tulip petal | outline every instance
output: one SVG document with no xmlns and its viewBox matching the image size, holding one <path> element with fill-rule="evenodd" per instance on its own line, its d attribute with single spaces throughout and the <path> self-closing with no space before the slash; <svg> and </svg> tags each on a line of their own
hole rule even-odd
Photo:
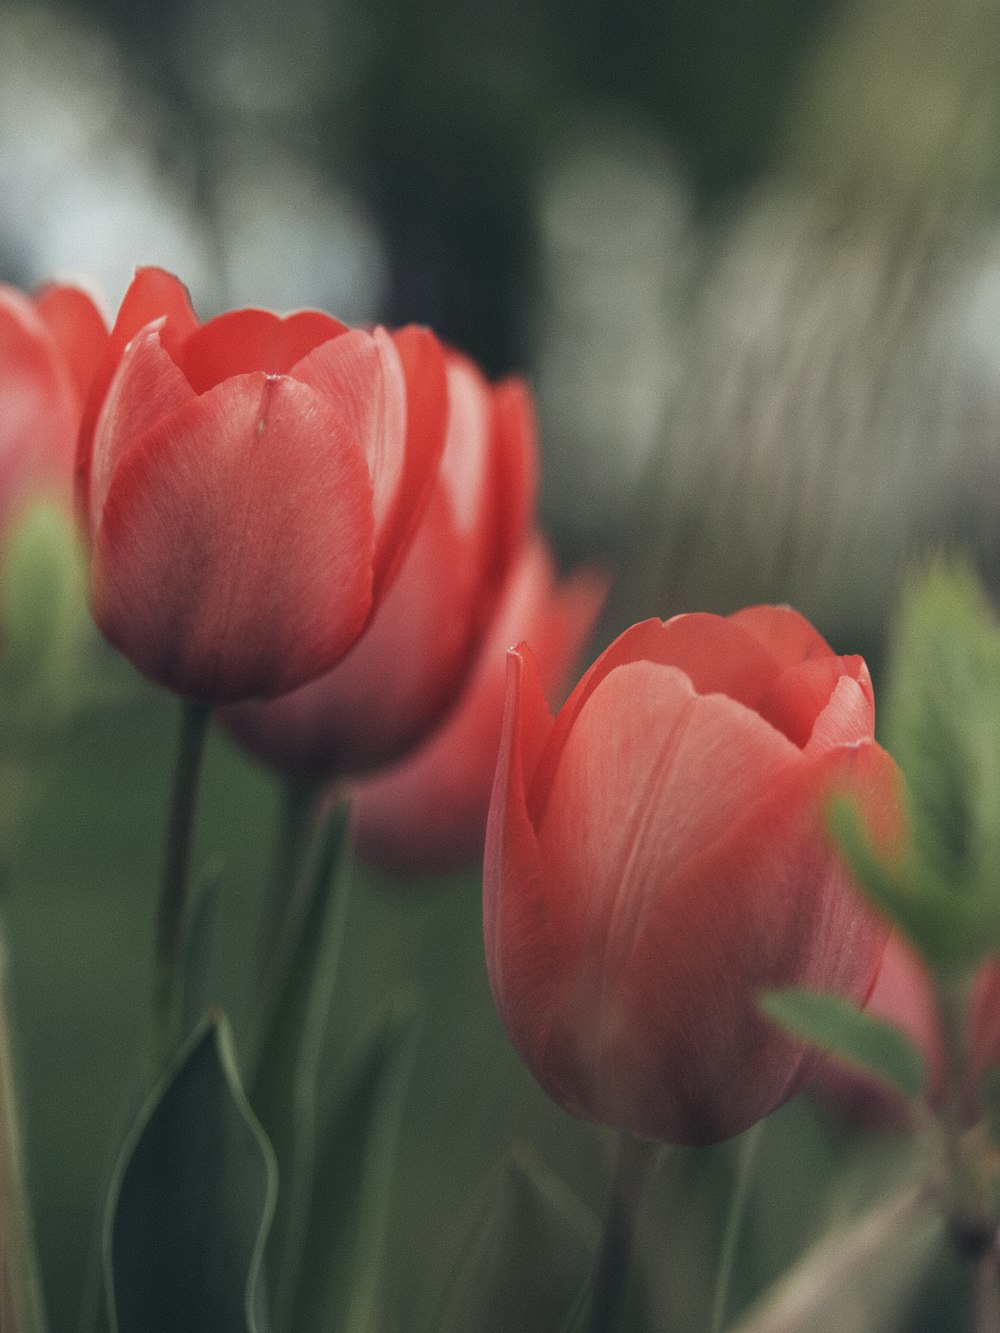
<svg viewBox="0 0 1000 1333">
<path fill-rule="evenodd" d="M 0 529 L 4 526 L 17 506 L 33 491 L 49 490 L 68 499 L 71 492 L 74 443 L 79 414 L 79 400 L 68 366 L 48 328 L 37 313 L 31 300 L 14 288 L 0 285 L 0 388 L 4 411 L 0 424 Z"/>
<path fill-rule="evenodd" d="M 77 448 L 76 485 L 77 508 L 84 528 L 89 530 L 91 471 L 94 432 L 109 385 L 131 339 L 153 321 L 162 320 L 161 340 L 168 351 L 173 351 L 188 334 L 198 327 L 198 320 L 192 308 L 187 290 L 173 274 L 154 267 L 138 268 L 124 297 L 102 357 L 93 378 L 81 421 Z"/>
<path fill-rule="evenodd" d="M 290 690 L 332 666 L 354 641 L 370 611 L 373 534 L 371 487 L 364 461 L 341 415 L 320 395 L 291 379 L 258 374 L 233 378 L 187 403 L 146 431 L 117 467 L 106 500 L 94 550 L 92 583 L 95 614 L 105 634 L 151 677 L 189 697 L 217 702 Z"/>
<path fill-rule="evenodd" d="M 89 493 L 89 533 L 96 532 L 112 477 L 122 459 L 146 430 L 184 404 L 195 399 L 195 393 L 185 376 L 161 345 L 162 320 L 158 320 L 144 329 L 131 340 L 122 358 L 117 374 L 111 383 L 94 430 Z"/>
<path fill-rule="evenodd" d="M 609 958 L 608 1004 L 578 1077 L 588 1079 L 592 1113 L 640 1133 L 676 1142 L 707 1143 L 739 1132 L 785 1101 L 812 1071 L 814 1055 L 761 1019 L 754 997 L 762 990 L 792 985 L 834 992 L 863 1003 L 872 986 L 889 928 L 861 900 L 823 830 L 822 809 L 834 790 L 853 790 L 882 829 L 899 821 L 898 774 L 889 756 L 871 741 L 827 751 L 788 770 L 721 839 L 690 859 L 662 888 L 662 911 L 653 903 L 631 949 Z M 734 1068 L 718 1056 L 731 1051 Z"/>
<path fill-rule="evenodd" d="M 484 942 L 487 968 L 493 999 L 508 1035 L 538 1079 L 556 1099 L 567 1105 L 567 1092 L 538 1057 L 549 1046 L 549 1035 L 555 1015 L 565 949 L 549 910 L 547 889 L 542 886 L 538 845 L 525 803 L 525 777 L 544 742 L 553 720 L 545 702 L 537 666 L 528 646 L 508 651 L 504 723 L 487 829 L 483 884 Z"/>
<path fill-rule="evenodd" d="M 355 329 L 314 348 L 291 368 L 292 376 L 327 399 L 342 418 L 367 461 L 373 489 L 376 549 L 398 493 L 405 464 L 406 436 L 406 384 L 402 365 L 394 344 L 382 328 L 377 328 L 372 335 Z"/>
<path fill-rule="evenodd" d="M 499 438 L 493 450 L 499 467 L 498 489 L 502 499 L 498 509 L 500 522 L 496 538 L 496 559 L 499 567 L 506 568 L 524 542 L 536 506 L 538 483 L 538 428 L 531 391 L 521 379 L 513 377 L 501 382 L 493 392 L 493 430 Z"/>
<path fill-rule="evenodd" d="M 65 359 L 75 386 L 81 411 L 109 339 L 109 334 L 103 317 L 92 299 L 81 289 L 61 283 L 52 283 L 40 289 L 35 304 L 36 312 L 53 336 Z"/>
<path fill-rule="evenodd" d="M 694 691 L 702 695 L 720 693 L 752 709 L 781 670 L 768 652 L 731 620 L 709 614 L 697 613 L 677 616 L 666 622 L 655 619 L 642 622 L 625 631 L 597 660 L 581 680 L 560 713 L 531 785 L 529 803 L 534 821 L 539 822 L 548 800 L 549 793 L 564 743 L 586 703 L 604 679 L 624 665 L 645 661 L 678 669 L 687 675 Z"/>
<path fill-rule="evenodd" d="M 809 658 L 834 656 L 830 647 L 809 621 L 791 607 L 782 605 L 760 605 L 739 610 L 726 618 L 732 623 L 738 625 L 754 638 L 783 667 L 792 666 Z"/>
<path fill-rule="evenodd" d="M 192 333 L 178 350 L 178 362 L 196 393 L 203 393 L 229 377 L 260 371 L 273 375 L 286 374 L 313 350 L 345 333 L 347 327 L 327 314 L 314 310 L 303 310 L 284 317 L 264 309 L 244 308 L 225 313 L 211 320 Z"/>
<path fill-rule="evenodd" d="M 863 677 L 861 682 L 847 675 L 841 676 L 825 707 L 815 721 L 806 749 L 808 753 L 855 741 L 860 738 L 871 738 L 874 733 L 874 703 L 871 686 L 866 667 L 862 661 Z"/>
<path fill-rule="evenodd" d="M 448 395 L 444 359 L 440 345 L 431 331 L 415 326 L 409 326 L 391 335 L 402 365 L 406 386 L 406 440 L 404 464 L 396 495 L 376 547 L 375 566 L 375 599 L 380 600 L 395 578 L 422 517 L 434 484 L 444 444 L 448 415 Z"/>
<path fill-rule="evenodd" d="M 536 824 L 549 895 L 567 908 L 561 927 L 584 949 L 584 935 L 600 936 L 612 957 L 628 949 L 652 900 L 687 861 L 724 834 L 767 789 L 802 758 L 798 748 L 755 713 L 725 696 L 696 694 L 686 673 L 673 666 L 638 660 L 618 668 L 598 685 L 577 717 L 560 755 L 547 807 Z"/>
<path fill-rule="evenodd" d="M 756 711 L 797 745 L 804 748 L 809 741 L 818 717 L 827 707 L 835 690 L 843 676 L 840 660 L 831 653 L 824 657 L 807 658 L 783 670 L 757 702 Z M 860 732 L 854 731 L 851 738 L 856 739 Z"/>
</svg>

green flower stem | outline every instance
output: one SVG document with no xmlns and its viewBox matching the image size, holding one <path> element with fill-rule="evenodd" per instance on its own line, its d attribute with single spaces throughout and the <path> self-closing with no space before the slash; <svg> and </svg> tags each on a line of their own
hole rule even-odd
<svg viewBox="0 0 1000 1333">
<path fill-rule="evenodd" d="M 304 869 L 320 820 L 320 811 L 325 790 L 324 784 L 306 779 L 288 778 L 282 787 L 280 822 L 264 914 L 260 952 L 261 967 L 260 975 L 265 987 L 280 969 L 287 956 L 304 890 Z"/>
<path fill-rule="evenodd" d="M 734 1182 L 724 1231 L 714 1294 L 711 1322 L 711 1333 L 721 1333 L 725 1326 L 736 1256 L 745 1218 L 750 1183 L 756 1163 L 765 1121 L 761 1120 L 744 1133 L 739 1141 Z"/>
<path fill-rule="evenodd" d="M 5 998 L 0 993 L 0 1328 L 6 1333 L 43 1333 L 45 1324 L 22 1167 L 22 1159 Z"/>
<path fill-rule="evenodd" d="M 614 1333 L 622 1327 L 632 1267 L 635 1233 L 639 1207 L 659 1149 L 658 1144 L 638 1139 L 627 1131 L 620 1131 L 618 1148 L 602 1244 L 594 1272 L 584 1319 L 579 1326 L 583 1333 Z"/>
<path fill-rule="evenodd" d="M 201 768 L 211 714 L 211 706 L 183 700 L 179 740 L 158 907 L 154 1007 L 157 1073 L 168 1063 L 179 1037 L 179 972 L 189 880 L 195 814 Z"/>
</svg>

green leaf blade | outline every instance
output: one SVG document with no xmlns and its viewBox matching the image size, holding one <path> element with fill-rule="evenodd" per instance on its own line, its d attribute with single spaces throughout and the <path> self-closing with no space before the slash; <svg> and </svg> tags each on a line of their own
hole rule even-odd
<svg viewBox="0 0 1000 1333">
<path fill-rule="evenodd" d="M 922 1097 L 926 1081 L 926 1071 L 923 1056 L 907 1035 L 893 1025 L 857 1009 L 848 1001 L 838 996 L 800 989 L 767 992 L 760 997 L 760 1006 L 767 1016 L 791 1033 L 832 1054 L 845 1059 L 891 1085 L 909 1101 L 913 1103 Z"/>
<path fill-rule="evenodd" d="M 106 1239 L 106 1272 L 112 1329 L 120 1333 L 267 1333 L 260 1281 L 264 1243 L 274 1204 L 276 1174 L 272 1152 L 242 1093 L 225 1019 L 215 1015 L 193 1036 L 149 1102 L 126 1149 L 114 1183 Z"/>
</svg>

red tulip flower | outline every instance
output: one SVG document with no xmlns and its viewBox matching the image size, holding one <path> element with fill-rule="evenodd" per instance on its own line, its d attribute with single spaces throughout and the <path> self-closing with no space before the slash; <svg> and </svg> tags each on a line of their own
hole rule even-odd
<svg viewBox="0 0 1000 1333">
<path fill-rule="evenodd" d="M 512 379 L 492 388 L 471 362 L 452 352 L 446 357 L 449 406 L 447 433 L 438 478 L 412 545 L 395 582 L 362 638 L 337 667 L 300 689 L 271 701 L 250 701 L 225 710 L 221 721 L 250 752 L 284 773 L 319 780 L 363 773 L 396 761 L 436 723 L 462 689 L 484 635 L 488 633 L 504 583 L 519 554 L 533 505 L 536 462 L 536 430 L 530 397 L 522 384 Z"/>
<path fill-rule="evenodd" d="M 476 660 L 452 708 L 427 739 L 398 765 L 359 784 L 352 804 L 358 850 L 376 863 L 402 874 L 448 871 L 473 862 L 482 855 L 488 809 L 500 742 L 505 686 L 505 651 L 509 644 L 527 638 L 533 645 L 547 699 L 560 695 L 572 664 L 591 628 L 605 596 L 606 579 L 591 571 L 582 571 L 560 582 L 544 541 L 537 535 L 527 541 L 516 564 L 511 568 L 491 625 L 481 643 Z"/>
<path fill-rule="evenodd" d="M 490 984 L 502 1022 L 528 1066 L 550 1095 L 572 1112 L 656 1139 L 697 1145 L 735 1135 L 785 1102 L 807 1078 L 815 1057 L 757 1013 L 757 994 L 775 987 L 804 986 L 864 1001 L 873 983 L 888 930 L 861 900 L 824 830 L 824 809 L 832 793 L 847 790 L 859 800 L 878 843 L 899 836 L 897 769 L 873 739 L 874 707 L 868 671 L 859 657 L 838 657 L 807 622 L 788 608 L 756 607 L 727 618 L 698 614 L 636 624 L 600 655 L 554 720 L 546 706 L 535 659 L 525 644 L 510 653 L 503 739 L 489 818 L 484 878 L 484 931 Z"/>
<path fill-rule="evenodd" d="M 180 282 L 160 270 L 140 269 L 123 302 L 81 432 L 77 484 L 78 506 L 91 549 L 91 598 L 95 617 L 106 636 L 148 676 L 192 699 L 211 703 L 283 693 L 328 670 L 351 648 L 384 597 L 404 555 L 434 478 L 443 442 L 445 399 L 442 355 L 432 334 L 412 327 L 397 333 L 353 331 L 321 312 L 302 311 L 283 318 L 259 309 L 236 310 L 201 325 Z"/>
<path fill-rule="evenodd" d="M 52 283 L 32 298 L 9 286 L 0 285 L 0 532 L 5 532 L 21 507 L 31 499 L 47 496 L 71 506 L 76 441 L 87 392 L 109 337 L 102 317 L 89 297 L 75 287 Z"/>
</svg>

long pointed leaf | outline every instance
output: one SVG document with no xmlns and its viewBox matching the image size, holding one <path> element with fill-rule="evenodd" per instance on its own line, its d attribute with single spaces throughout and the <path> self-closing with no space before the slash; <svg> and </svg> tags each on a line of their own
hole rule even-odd
<svg viewBox="0 0 1000 1333">
<path fill-rule="evenodd" d="M 263 1248 L 274 1202 L 277 1174 L 270 1146 L 246 1101 L 237 1073 L 225 1018 L 213 1016 L 191 1038 L 145 1108 L 123 1154 L 112 1190 L 106 1237 L 106 1277 L 112 1329 L 120 1333 L 266 1333 L 260 1284 Z"/>
</svg>

